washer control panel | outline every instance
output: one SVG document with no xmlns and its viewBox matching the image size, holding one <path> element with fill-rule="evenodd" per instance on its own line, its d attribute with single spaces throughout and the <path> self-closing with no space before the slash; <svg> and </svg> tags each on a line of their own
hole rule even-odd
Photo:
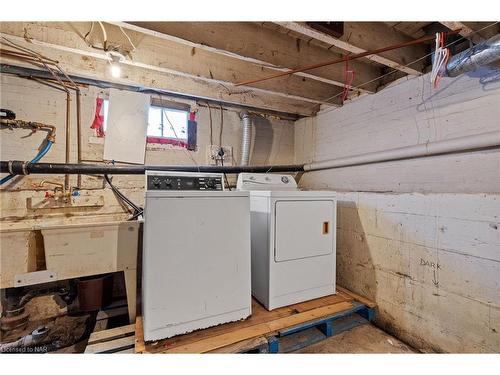
<svg viewBox="0 0 500 375">
<path fill-rule="evenodd" d="M 146 171 L 146 187 L 148 191 L 169 190 L 201 190 L 220 191 L 224 190 L 223 174 L 206 173 L 172 172 Z"/>
</svg>

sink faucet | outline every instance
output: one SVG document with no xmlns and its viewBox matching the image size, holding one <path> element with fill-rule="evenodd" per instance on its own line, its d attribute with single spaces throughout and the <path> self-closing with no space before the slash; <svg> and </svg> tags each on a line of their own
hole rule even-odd
<svg viewBox="0 0 500 375">
<path fill-rule="evenodd" d="M 63 183 L 55 182 L 57 181 L 42 180 L 38 186 L 42 187 L 47 184 L 49 184 L 57 186 L 54 190 L 54 194 L 56 198 L 60 197 L 57 197 L 57 193 L 58 187 L 60 188 L 62 193 L 61 195 L 64 201 L 66 202 L 71 195 L 71 188 L 69 192 L 67 192 Z"/>
</svg>

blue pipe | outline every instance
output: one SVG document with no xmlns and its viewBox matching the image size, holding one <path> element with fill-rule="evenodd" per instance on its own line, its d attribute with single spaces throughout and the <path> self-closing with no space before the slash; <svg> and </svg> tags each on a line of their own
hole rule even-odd
<svg viewBox="0 0 500 375">
<path fill-rule="evenodd" d="M 46 145 L 44 147 L 30 162 L 31 163 L 36 163 L 40 160 L 41 160 L 43 156 L 45 156 L 50 149 L 53 143 L 52 141 L 47 141 Z M 17 175 L 13 174 L 8 174 L 10 175 L 6 176 L 0 180 L 0 185 L 2 185 L 10 180 Z"/>
</svg>

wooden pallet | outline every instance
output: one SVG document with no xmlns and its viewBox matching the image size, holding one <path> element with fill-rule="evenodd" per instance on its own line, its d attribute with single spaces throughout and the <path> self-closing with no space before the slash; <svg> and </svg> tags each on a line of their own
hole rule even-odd
<svg viewBox="0 0 500 375">
<path fill-rule="evenodd" d="M 85 354 L 101 354 L 118 353 L 123 354 L 130 353 L 134 353 L 135 337 L 134 335 L 135 331 L 135 324 L 131 324 L 125 326 L 94 332 L 90 335 L 85 352 Z"/>
<path fill-rule="evenodd" d="M 94 328 L 94 332 L 108 329 L 108 324 L 110 320 L 127 315 L 128 311 L 127 300 L 118 300 L 113 302 L 98 312 L 96 318 L 96 324 Z"/>
<path fill-rule="evenodd" d="M 150 343 L 145 343 L 143 336 L 142 317 L 136 318 L 135 335 L 135 353 L 213 353 L 269 352 L 273 353 L 286 351 L 285 346 L 280 344 L 284 339 L 298 332 L 302 333 L 310 328 L 320 328 L 325 338 L 340 331 L 342 327 L 348 327 L 370 321 L 374 316 L 376 304 L 365 298 L 338 286 L 337 294 L 277 309 L 269 312 L 255 300 L 252 301 L 252 316 L 245 320 L 229 323 Z M 362 320 L 351 319 L 351 323 L 341 323 L 343 319 L 352 317 L 356 313 Z M 341 322 L 338 327 L 334 327 L 334 322 Z"/>
</svg>

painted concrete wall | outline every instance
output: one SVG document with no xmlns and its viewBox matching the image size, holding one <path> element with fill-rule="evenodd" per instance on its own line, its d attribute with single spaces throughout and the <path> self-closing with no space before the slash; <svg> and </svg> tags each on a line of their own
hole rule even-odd
<svg viewBox="0 0 500 375">
<path fill-rule="evenodd" d="M 55 175 L 31 175 L 23 178 L 19 177 L 2 187 L 0 194 L 2 226 L 12 223 L 19 225 L 48 219 L 69 221 L 76 217 L 89 216 L 123 217 L 123 210 L 108 187 L 103 190 L 104 182 L 101 176 L 82 176 L 82 194 L 104 197 L 104 207 L 94 207 L 41 210 L 31 210 L 26 208 L 26 199 L 30 197 L 43 197 L 47 188 L 41 188 L 37 186 L 43 178 L 63 182 L 63 176 Z M 65 94 L 30 80 L 0 74 L 1 90 L 0 103 L 2 108 L 9 108 L 16 112 L 17 118 L 57 125 L 56 143 L 42 161 L 47 162 L 64 162 L 65 144 Z M 256 116 L 253 121 L 253 138 L 250 164 L 294 163 L 294 135 L 293 122 Z M 198 148 L 196 152 L 189 152 L 182 148 L 166 145 L 147 145 L 146 164 L 207 164 L 207 148 L 210 142 L 209 129 L 209 109 L 190 102 L 193 108 L 197 108 L 198 134 Z M 95 137 L 94 130 L 90 129 L 94 116 L 96 96 L 100 95 L 106 98 L 107 92 L 94 87 L 83 87 L 82 92 L 82 126 L 83 140 L 82 157 L 88 162 L 102 162 L 104 145 L 103 140 Z M 25 160 L 31 159 L 37 152 L 46 134 L 42 131 L 31 135 L 29 130 L 1 128 L 0 136 L 0 156 L 2 160 L 20 159 Z M 240 155 L 241 128 L 239 114 L 234 110 L 224 110 L 222 144 L 233 148 L 233 165 L 237 165 Z M 113 181 L 122 192 L 136 203 L 143 204 L 144 175 L 115 176 Z M 221 121 L 220 110 L 212 107 L 213 138 L 214 144 L 218 145 Z M 73 100 L 72 115 L 71 162 L 76 162 L 76 108 Z M 77 186 L 77 176 L 71 176 L 71 186 Z M 228 177 L 234 181 L 233 176 Z"/>
<path fill-rule="evenodd" d="M 376 300 L 379 306 L 378 324 L 416 347 L 425 350 L 455 352 L 500 352 L 500 150 L 493 150 L 369 165 L 306 173 L 299 184 L 306 189 L 328 189 L 338 191 L 337 278 L 339 284 Z M 339 109 L 296 122 L 296 162 L 317 161 L 491 131 L 500 129 L 500 82 L 495 82 L 495 75 L 484 73 L 443 80 L 438 91 L 432 91 L 428 76 L 403 81 L 374 95 L 361 98 Z"/>
<path fill-rule="evenodd" d="M 319 161 L 406 146 L 477 134 L 500 129 L 500 83 L 498 71 L 475 73 L 470 76 L 465 75 L 455 78 L 443 78 L 438 91 L 432 88 L 428 75 L 415 79 L 405 80 L 374 95 L 365 96 L 340 108 L 318 115 L 313 121 L 304 119 L 297 122 L 296 143 L 298 161 Z M 301 181 L 304 188 L 334 187 L 339 190 L 381 191 L 434 193 L 439 192 L 460 192 L 467 193 L 500 192 L 500 150 L 468 153 L 337 169 L 306 174 Z M 303 145 L 302 140 L 310 143 Z M 299 150 L 308 150 L 306 154 Z"/>
</svg>

